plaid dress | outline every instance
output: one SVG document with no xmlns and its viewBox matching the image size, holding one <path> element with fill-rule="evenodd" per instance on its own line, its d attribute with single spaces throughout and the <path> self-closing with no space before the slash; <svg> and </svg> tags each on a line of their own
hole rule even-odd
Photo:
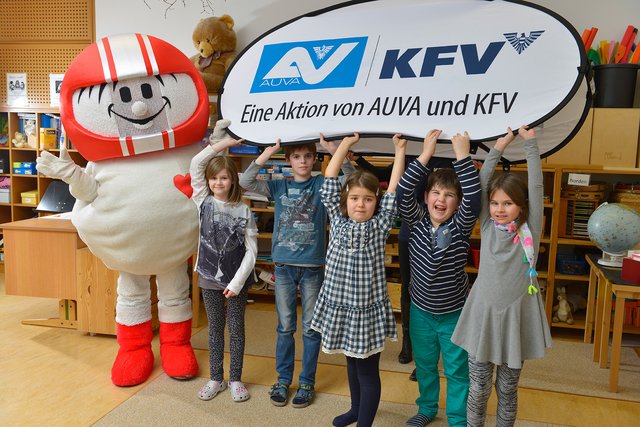
<svg viewBox="0 0 640 427">
<path fill-rule="evenodd" d="M 395 194 L 385 194 L 382 198 L 378 211 L 369 221 L 358 223 L 341 215 L 339 206 L 340 194 L 340 184 L 337 178 L 326 178 L 320 191 L 322 200 L 329 213 L 331 228 L 326 260 L 325 279 L 316 303 L 311 328 L 322 334 L 322 350 L 326 353 L 343 353 L 348 357 L 365 358 L 382 351 L 386 337 L 397 340 L 396 323 L 388 296 L 384 262 L 385 244 L 396 213 Z"/>
</svg>

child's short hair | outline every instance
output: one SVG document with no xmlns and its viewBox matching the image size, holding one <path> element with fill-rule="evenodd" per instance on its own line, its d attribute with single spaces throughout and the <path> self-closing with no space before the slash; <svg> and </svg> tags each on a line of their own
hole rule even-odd
<svg viewBox="0 0 640 427">
<path fill-rule="evenodd" d="M 347 204 L 348 196 L 350 189 L 357 187 L 363 188 L 370 191 L 375 194 L 377 199 L 374 214 L 377 210 L 381 195 L 378 178 L 370 172 L 362 170 L 357 170 L 349 175 L 345 183 L 342 188 L 340 198 L 340 212 L 344 217 L 348 217 Z"/>
<path fill-rule="evenodd" d="M 426 190 L 427 194 L 433 187 L 437 186 L 444 189 L 455 189 L 459 204 L 462 199 L 462 188 L 455 170 L 451 168 L 440 168 L 431 173 L 428 177 Z"/>
<path fill-rule="evenodd" d="M 242 192 L 239 181 L 237 168 L 233 160 L 225 156 L 214 156 L 208 163 L 205 170 L 205 177 L 207 181 L 207 188 L 209 188 L 209 192 L 211 195 L 211 191 L 208 185 L 208 180 L 215 176 L 223 170 L 226 170 L 231 180 L 232 184 L 228 196 L 228 202 L 231 203 L 236 204 L 240 202 L 242 197 Z"/>
<path fill-rule="evenodd" d="M 306 144 L 289 145 L 285 146 L 284 149 L 285 156 L 285 160 L 289 161 L 290 157 L 294 152 L 303 150 L 307 150 L 311 152 L 315 158 L 317 153 L 316 144 L 314 143 L 304 143 Z"/>
<path fill-rule="evenodd" d="M 516 224 L 518 228 L 528 220 L 529 211 L 528 202 L 528 187 L 526 182 L 519 176 L 513 173 L 503 173 L 494 177 L 490 183 L 489 187 L 488 196 L 490 201 L 495 191 L 500 190 L 504 191 L 510 198 L 521 210 L 520 215 L 516 221 Z"/>
</svg>

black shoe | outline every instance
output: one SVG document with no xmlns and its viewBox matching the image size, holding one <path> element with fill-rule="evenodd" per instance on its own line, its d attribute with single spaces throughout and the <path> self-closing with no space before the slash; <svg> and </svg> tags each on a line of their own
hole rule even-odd
<svg viewBox="0 0 640 427">
<path fill-rule="evenodd" d="M 412 354 L 412 348 L 410 339 L 407 331 L 403 331 L 403 336 L 402 349 L 399 354 L 398 359 L 399 363 L 404 364 L 410 363 L 413 359 Z"/>
<path fill-rule="evenodd" d="M 414 369 L 410 375 L 409 378 L 410 381 L 417 381 L 416 373 L 416 369 Z"/>
<path fill-rule="evenodd" d="M 401 364 L 406 364 L 410 363 L 413 359 L 411 353 L 407 354 L 404 349 L 399 353 L 398 358 L 398 362 Z"/>
</svg>

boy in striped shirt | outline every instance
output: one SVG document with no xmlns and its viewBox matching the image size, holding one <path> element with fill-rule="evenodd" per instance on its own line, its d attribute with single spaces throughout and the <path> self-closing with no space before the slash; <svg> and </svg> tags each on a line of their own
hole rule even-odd
<svg viewBox="0 0 640 427">
<path fill-rule="evenodd" d="M 410 332 L 416 366 L 420 395 L 416 401 L 418 413 L 407 421 L 407 426 L 424 426 L 434 419 L 438 411 L 439 389 L 438 361 L 442 353 L 445 374 L 447 381 L 446 415 L 450 426 L 466 426 L 466 403 L 469 385 L 467 353 L 450 341 L 469 290 L 469 280 L 464 270 L 467 260 L 471 232 L 479 214 L 481 202 L 481 192 L 478 173 L 470 156 L 470 142 L 468 133 L 454 135 L 451 142 L 456 155 L 452 169 L 439 169 L 433 172 L 426 166 L 434 153 L 441 130 L 430 130 L 425 138 L 422 154 L 409 165 L 398 185 L 397 194 L 399 213 L 410 229 L 409 247 L 411 276 L 410 291 L 411 298 L 410 319 Z M 423 175 L 428 175 L 424 206 L 416 201 L 414 189 Z"/>
</svg>

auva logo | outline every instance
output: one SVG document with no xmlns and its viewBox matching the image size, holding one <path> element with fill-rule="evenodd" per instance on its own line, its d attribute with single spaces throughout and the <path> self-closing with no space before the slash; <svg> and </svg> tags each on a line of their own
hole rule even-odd
<svg viewBox="0 0 640 427">
<path fill-rule="evenodd" d="M 284 43 L 264 46 L 262 54 L 250 92 L 253 93 L 320 89 L 329 88 L 354 87 L 359 72 L 367 41 L 367 37 L 350 38 Z"/>
</svg>

